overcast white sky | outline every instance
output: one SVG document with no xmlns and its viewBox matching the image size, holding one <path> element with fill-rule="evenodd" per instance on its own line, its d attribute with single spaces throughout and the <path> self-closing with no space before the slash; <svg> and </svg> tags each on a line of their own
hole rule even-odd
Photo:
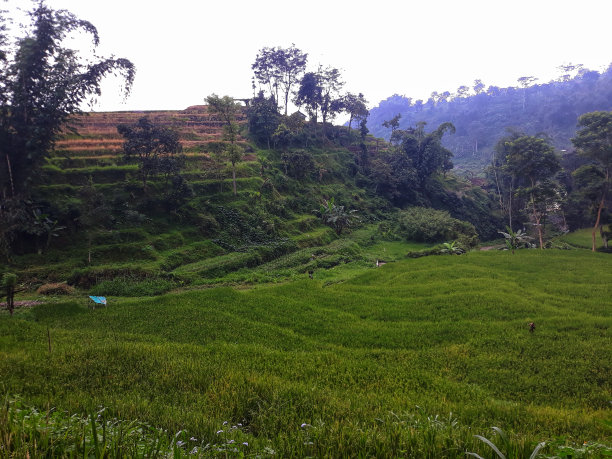
<svg viewBox="0 0 612 459">
<path fill-rule="evenodd" d="M 309 54 L 309 65 L 314 69 L 319 63 L 341 68 L 347 91 L 363 92 L 372 107 L 394 93 L 427 100 L 432 91 L 454 91 L 462 84 L 470 85 L 479 77 L 487 85 L 510 86 L 521 76 L 538 76 L 543 83 L 559 75 L 558 66 L 567 63 L 582 64 L 594 70 L 603 70 L 612 60 L 612 0 L 405 0 L 401 1 L 283 0 L 48 0 L 47 4 L 58 9 L 67 9 L 82 19 L 87 19 L 97 27 L 101 38 L 100 54 L 128 58 L 137 66 L 137 74 L 132 94 L 124 103 L 113 84 L 107 84 L 95 110 L 183 109 L 190 105 L 202 104 L 205 97 L 213 93 L 241 98 L 252 97 L 250 67 L 259 49 L 268 46 L 296 46 Z M 27 7 L 33 3 L 28 0 L 9 0 L 3 5 Z"/>
</svg>

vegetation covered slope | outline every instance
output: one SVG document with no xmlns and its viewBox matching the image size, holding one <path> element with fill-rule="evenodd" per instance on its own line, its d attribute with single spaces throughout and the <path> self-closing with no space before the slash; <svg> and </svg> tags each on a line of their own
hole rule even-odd
<svg viewBox="0 0 612 459">
<path fill-rule="evenodd" d="M 81 301 L 47 305 L 0 316 L 0 374 L 5 392 L 21 395 L 23 401 L 38 407 L 54 406 L 69 413 L 88 413 L 100 406 L 108 407 L 107 416 L 139 420 L 174 432 L 184 429 L 198 441 L 190 446 L 221 442 L 219 431 L 240 423 L 251 453 L 265 453 L 266 446 L 281 456 L 376 456 L 465 457 L 465 450 L 485 454 L 488 448 L 472 436 L 497 425 L 509 433 L 517 457 L 527 456 L 537 441 L 552 441 L 543 452 L 553 453 L 560 445 L 609 440 L 609 405 L 612 376 L 610 345 L 611 307 L 608 277 L 599 275 L 608 269 L 608 255 L 579 251 L 479 252 L 457 257 L 428 257 L 389 264 L 342 283 L 328 285 L 315 279 L 243 291 L 220 288 L 140 300 L 113 302 L 105 309 L 88 310 Z M 536 323 L 535 332 L 529 333 L 528 323 Z"/>
<path fill-rule="evenodd" d="M 99 293 L 110 295 L 160 293 L 174 286 L 207 282 L 244 268 L 253 268 L 283 255 L 313 247 L 319 261 L 325 253 L 336 253 L 336 249 L 314 249 L 325 246 L 338 237 L 332 228 L 324 225 L 317 215 L 321 202 L 331 198 L 350 209 L 358 209 L 360 223 L 374 222 L 390 206 L 357 185 L 351 168 L 353 153 L 337 144 L 329 143 L 324 147 L 314 145 L 307 153 L 308 163 L 299 170 L 291 160 L 294 151 L 260 150 L 240 137 L 239 144 L 245 153 L 237 167 L 237 196 L 232 193 L 231 171 L 228 164 L 216 156 L 222 134 L 221 123 L 203 107 L 193 107 L 181 112 L 145 112 L 158 126 L 174 128 L 183 146 L 184 164 L 180 173 L 181 182 L 160 173 L 149 180 L 146 192 L 139 180 L 139 165 L 126 161 L 116 125 L 137 120 L 143 113 L 130 112 L 87 114 L 73 121 L 79 128 L 79 135 L 65 134 L 39 176 L 39 183 L 32 191 L 37 207 L 36 226 L 30 226 L 14 246 L 14 254 L 8 264 L 30 289 L 43 283 L 68 281 L 78 287 L 89 289 L 100 283 Z"/>
<path fill-rule="evenodd" d="M 535 85 L 536 78 L 521 79 L 521 87 L 502 88 L 494 86 L 487 87 L 478 79 L 472 88 L 463 85 L 453 95 L 449 92 L 435 93 L 426 101 L 418 100 L 403 96 L 394 95 L 381 102 L 370 111 L 368 126 L 374 135 L 389 139 L 392 130 L 382 124 L 400 114 L 399 127 L 404 128 L 414 126 L 421 121 L 427 122 L 431 129 L 445 122 L 452 122 L 457 130 L 455 134 L 444 138 L 444 145 L 453 151 L 455 168 L 478 172 L 491 162 L 494 147 L 498 140 L 506 134 L 507 129 L 512 129 L 532 135 L 546 134 L 558 150 L 573 150 L 570 139 L 575 135 L 578 116 L 591 111 L 612 109 L 612 66 L 602 73 L 574 67 L 570 73 L 562 75 L 559 80 Z"/>
<path fill-rule="evenodd" d="M 242 128 L 237 144 L 244 153 L 236 165 L 236 195 L 232 186 L 233 168 L 219 152 L 223 147 L 223 121 L 204 105 L 177 112 L 127 112 L 87 114 L 71 119 L 79 134 L 65 132 L 39 174 L 37 185 L 31 188 L 33 213 L 12 245 L 13 254 L 3 270 L 16 271 L 20 283 L 31 291 L 46 283 L 64 282 L 99 295 L 148 295 L 161 293 L 173 288 L 223 282 L 238 282 L 282 279 L 311 270 L 324 269 L 349 261 L 373 263 L 385 254 L 364 255 L 362 249 L 382 238 L 397 237 L 389 234 L 398 211 L 373 189 L 357 167 L 356 132 L 333 126 L 327 127 L 331 139 L 321 139 L 316 125 L 301 128 L 308 149 L 286 146 L 276 149 L 261 149 L 247 139 L 243 111 L 238 112 L 237 121 Z M 127 160 L 117 126 L 136 123 L 143 115 L 161 129 L 172 128 L 182 145 L 181 170 L 150 175 L 145 188 L 140 179 L 142 163 Z M 461 179 L 440 176 L 436 181 L 438 206 L 450 208 L 457 217 L 468 221 L 480 211 L 484 224 L 476 226 L 481 235 L 496 234 L 495 218 L 489 216 L 491 202 L 483 192 Z M 367 238 L 359 242 L 339 240 L 340 232 L 348 232 L 320 213 L 321 203 L 333 203 L 346 212 L 347 223 L 367 227 Z M 365 137 L 362 144 L 378 155 L 373 137 Z M 388 219 L 380 232 L 376 225 Z"/>
</svg>

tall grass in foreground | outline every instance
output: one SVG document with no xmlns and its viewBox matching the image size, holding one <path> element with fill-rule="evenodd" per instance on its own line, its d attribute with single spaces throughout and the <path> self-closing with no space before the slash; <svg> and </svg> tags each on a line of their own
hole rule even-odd
<svg viewBox="0 0 612 459">
<path fill-rule="evenodd" d="M 324 426 L 302 423 L 294 444 L 286 444 L 282 451 L 276 451 L 272 445 L 249 434 L 248 429 L 240 423 L 233 425 L 226 421 L 216 431 L 212 442 L 192 436 L 185 430 L 171 433 L 138 421 L 127 421 L 109 417 L 104 408 L 85 416 L 71 415 L 53 409 L 40 411 L 24 405 L 19 401 L 6 398 L 0 412 L 0 457 L 129 457 L 133 458 L 194 457 L 273 457 L 282 453 L 282 457 L 335 456 L 346 456 L 339 451 L 320 444 Z M 480 440 L 500 458 L 531 459 L 538 457 L 598 458 L 610 457 L 612 449 L 602 444 L 586 442 L 582 445 L 569 445 L 560 440 L 534 445 L 523 438 L 510 437 L 499 428 L 493 427 L 494 436 L 490 440 L 459 425 L 451 414 L 445 418 L 420 415 L 401 416 L 391 413 L 384 419 L 376 419 L 378 424 L 390 423 L 389 433 L 398 441 L 396 445 L 376 444 L 367 434 L 351 439 L 359 442 L 359 450 L 353 452 L 352 457 L 463 457 L 470 456 L 482 459 L 488 451 L 473 440 Z"/>
</svg>

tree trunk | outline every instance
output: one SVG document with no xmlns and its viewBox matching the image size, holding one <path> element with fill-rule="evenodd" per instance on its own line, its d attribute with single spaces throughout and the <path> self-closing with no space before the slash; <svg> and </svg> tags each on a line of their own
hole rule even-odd
<svg viewBox="0 0 612 459">
<path fill-rule="evenodd" d="M 531 198 L 533 211 L 534 222 L 535 221 L 538 231 L 540 249 L 543 249 L 543 241 L 542 228 L 540 224 L 541 218 L 538 214 L 536 209 L 535 202 L 532 194 Z"/>
<path fill-rule="evenodd" d="M 510 229 L 512 229 L 512 203 L 513 183 L 513 177 L 511 180 L 511 184 L 509 194 L 509 202 L 508 207 L 509 223 Z"/>
<path fill-rule="evenodd" d="M 288 105 L 289 87 L 285 92 L 285 106 L 284 115 L 287 116 L 288 110 Z"/>
<path fill-rule="evenodd" d="M 497 174 L 497 168 L 493 166 L 493 170 L 495 177 L 496 186 L 499 199 L 500 208 L 503 213 L 504 209 L 503 198 L 499 184 L 499 182 Z"/>
<path fill-rule="evenodd" d="M 6 153 L 6 159 L 8 168 L 8 172 L 11 189 L 11 197 L 13 197 L 14 199 L 15 194 L 14 189 L 14 185 L 12 172 L 12 168 L 10 160 L 8 153 Z"/>
<path fill-rule="evenodd" d="M 595 252 L 596 250 L 596 231 L 598 230 L 600 223 L 602 210 L 604 206 L 605 200 L 605 192 L 598 207 L 597 218 L 594 226 L 592 232 L 592 251 Z"/>
<path fill-rule="evenodd" d="M 595 234 L 600 224 L 601 216 L 602 211 L 605 204 L 605 199 L 607 194 L 608 188 L 608 184 L 610 176 L 608 167 L 606 170 L 606 175 L 601 199 L 598 208 L 596 223 L 595 223 L 592 234 L 592 252 L 596 251 L 596 236 Z M 607 249 L 607 243 L 606 246 Z"/>
<path fill-rule="evenodd" d="M 233 193 L 235 197 L 237 195 L 236 178 L 236 171 L 235 164 L 236 163 L 232 162 L 232 170 L 233 188 Z"/>
</svg>

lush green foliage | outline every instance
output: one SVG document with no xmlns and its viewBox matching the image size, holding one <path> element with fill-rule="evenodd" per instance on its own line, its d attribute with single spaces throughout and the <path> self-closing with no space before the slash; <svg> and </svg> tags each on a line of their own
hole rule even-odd
<svg viewBox="0 0 612 459">
<path fill-rule="evenodd" d="M 340 235 L 345 228 L 349 228 L 351 226 L 357 221 L 358 217 L 356 214 L 357 210 L 345 210 L 345 207 L 341 205 L 337 205 L 333 196 L 330 200 L 326 200 L 320 207 L 319 214 L 324 222 L 335 230 L 336 234 Z"/>
<path fill-rule="evenodd" d="M 506 247 L 514 253 L 515 250 L 521 248 L 530 248 L 531 246 L 530 240 L 534 239 L 527 235 L 526 235 L 524 231 L 520 229 L 515 232 L 508 225 L 506 228 L 507 232 L 500 231 L 499 233 L 503 235 L 506 243 Z"/>
<path fill-rule="evenodd" d="M 244 439 L 255 452 L 270 446 L 279 456 L 395 456 L 464 457 L 467 450 L 485 456 L 489 448 L 472 435 L 488 436 L 489 426 L 500 426 L 527 457 L 539 441 L 548 441 L 544 454 L 553 454 L 560 446 L 582 444 L 585 440 L 606 442 L 610 431 L 602 422 L 608 417 L 611 374 L 608 330 L 611 324 L 608 281 L 599 274 L 608 268 L 608 255 L 581 251 L 476 252 L 458 257 L 431 257 L 393 263 L 337 284 L 306 277 L 298 282 L 240 292 L 224 288 L 147 299 L 115 302 L 102 309 L 88 310 L 83 303 L 49 304 L 0 316 L 0 373 L 4 391 L 22 396 L 24 402 L 39 407 L 54 406 L 69 413 L 90 413 L 101 405 L 107 407 L 107 418 L 132 419 L 173 432 L 185 429 L 202 443 L 218 443 L 222 422 L 244 425 Z M 537 323 L 536 333 L 528 333 L 528 322 Z M 51 354 L 48 350 L 47 326 L 50 331 Z"/>
<path fill-rule="evenodd" d="M 268 90 L 270 97 L 277 102 L 282 102 L 278 92 L 283 95 L 282 100 L 284 103 L 284 115 L 287 116 L 289 97 L 293 92 L 292 88 L 299 82 L 300 76 L 304 73 L 306 66 L 308 54 L 300 50 L 293 45 L 289 48 L 275 47 L 265 47 L 260 50 L 252 66 L 254 72 L 254 76 L 261 85 Z M 253 80 L 253 88 L 255 91 L 255 84 Z"/>
<path fill-rule="evenodd" d="M 398 234 L 407 240 L 423 242 L 436 243 L 452 240 L 458 240 L 460 244 L 467 248 L 474 247 L 478 242 L 478 236 L 474 227 L 472 224 L 452 218 L 448 212 L 420 207 L 412 207 L 398 213 L 399 229 Z"/>
<path fill-rule="evenodd" d="M 456 135 L 444 137 L 443 145 L 453 152 L 453 161 L 458 169 L 480 171 L 490 163 L 495 145 L 506 133 L 506 128 L 514 128 L 530 135 L 547 134 L 556 148 L 569 150 L 573 147 L 569 139 L 574 135 L 579 115 L 596 110 L 611 110 L 610 97 L 612 93 L 612 67 L 601 73 L 578 67 L 571 72 L 566 73 L 555 81 L 539 84 L 532 84 L 503 88 L 492 86 L 487 87 L 479 80 L 475 81 L 473 87 L 462 91 L 435 93 L 426 102 L 395 94 L 383 101 L 370 111 L 369 127 L 375 136 L 390 139 L 392 126 L 384 127 L 384 122 L 400 114 L 397 127 L 402 128 L 414 126 L 421 120 L 435 126 L 451 120 L 457 129 Z"/>
<path fill-rule="evenodd" d="M 94 49 L 99 45 L 99 37 L 96 29 L 91 23 L 77 18 L 66 10 L 53 10 L 40 1 L 29 14 L 31 23 L 23 28 L 24 36 L 16 40 L 14 48 L 2 39 L 0 53 L 3 63 L 0 69 L 0 160 L 0 192 L 3 197 L 17 197 L 23 193 L 27 194 L 28 188 L 35 179 L 39 167 L 50 154 L 57 136 L 64 128 L 69 115 L 80 111 L 82 103 L 99 94 L 101 81 L 104 76 L 111 73 L 118 73 L 124 75 L 127 93 L 129 92 L 135 73 L 134 65 L 126 59 L 105 59 L 81 57 L 76 51 L 66 47 L 64 40 L 72 31 L 83 31 L 91 36 Z M 7 12 L 2 12 L 2 20 Z"/>
<path fill-rule="evenodd" d="M 559 202 L 563 200 L 564 191 L 559 182 L 554 179 L 555 174 L 561 169 L 560 162 L 552 147 L 546 140 L 532 136 L 527 136 L 516 133 L 501 139 L 496 146 L 496 155 L 489 169 L 489 173 L 494 180 L 501 208 L 508 217 L 508 226 L 512 232 L 512 226 L 524 225 L 528 224 L 533 226 L 537 232 L 540 248 L 544 247 L 544 225 L 552 209 L 560 210 Z"/>
<path fill-rule="evenodd" d="M 145 190 L 148 177 L 157 174 L 163 174 L 167 176 L 176 175 L 181 168 L 184 158 L 177 155 L 183 150 L 178 138 L 178 134 L 173 130 L 155 125 L 146 117 L 142 117 L 133 125 L 120 124 L 117 128 L 118 132 L 125 140 L 123 144 L 123 150 L 126 160 L 137 162 Z"/>
<path fill-rule="evenodd" d="M 606 220 L 606 216 L 603 211 L 610 199 L 610 193 L 612 177 L 612 111 L 610 112 L 595 112 L 582 115 L 579 119 L 577 136 L 572 141 L 581 154 L 595 162 L 589 169 L 589 174 L 581 174 L 585 170 L 578 169 L 574 175 L 577 179 L 577 184 L 580 191 L 579 195 L 592 206 L 596 208 L 596 217 L 592 234 L 592 251 L 596 250 L 595 234 L 598 228 L 601 232 L 602 216 Z M 602 233 L 606 249 L 609 235 Z M 588 179 L 584 180 L 586 175 Z"/>
</svg>

